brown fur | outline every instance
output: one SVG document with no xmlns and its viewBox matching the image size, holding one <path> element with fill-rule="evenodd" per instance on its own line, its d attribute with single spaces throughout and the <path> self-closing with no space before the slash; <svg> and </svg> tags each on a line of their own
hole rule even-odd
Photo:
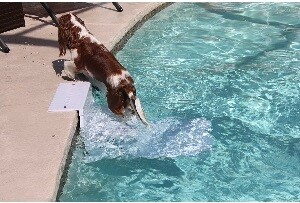
<svg viewBox="0 0 300 203">
<path fill-rule="evenodd" d="M 134 100 L 136 97 L 136 91 L 133 79 L 129 76 L 125 79 L 121 81 L 117 87 L 113 87 L 107 80 L 108 77 L 114 75 L 121 74 L 122 70 L 126 70 L 118 61 L 112 53 L 108 51 L 106 47 L 102 44 L 93 43 L 89 37 L 80 37 L 79 33 L 81 30 L 81 28 L 74 26 L 71 21 L 71 14 L 67 14 L 60 17 L 59 21 L 58 38 L 59 45 L 60 55 L 61 56 L 66 54 L 66 49 L 77 49 L 78 56 L 74 58 L 74 62 L 76 66 L 76 73 L 87 71 L 97 80 L 104 83 L 107 88 L 107 100 L 109 109 L 114 113 L 118 115 L 124 116 L 125 109 L 127 109 L 130 105 L 130 101 L 128 95 L 132 91 Z M 84 23 L 81 19 L 74 15 L 77 21 L 85 27 Z"/>
</svg>

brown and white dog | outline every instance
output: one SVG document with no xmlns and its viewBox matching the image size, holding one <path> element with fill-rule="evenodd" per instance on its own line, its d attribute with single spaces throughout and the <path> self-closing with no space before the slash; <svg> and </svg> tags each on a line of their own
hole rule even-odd
<svg viewBox="0 0 300 203">
<path fill-rule="evenodd" d="M 136 95 L 136 91 L 132 77 L 129 73 L 118 61 L 112 53 L 89 32 L 84 23 L 80 18 L 73 14 L 69 13 L 61 16 L 59 20 L 58 37 L 60 56 L 65 55 L 68 48 L 71 54 L 71 61 L 64 61 L 64 70 L 67 76 L 75 80 L 75 73 L 82 73 L 90 79 L 91 83 L 101 89 L 101 84 L 104 83 L 107 91 L 107 101 L 109 109 L 114 113 L 123 117 L 126 109 L 133 109 L 143 123 L 148 125 L 144 115 L 144 113 L 139 100 Z"/>
</svg>

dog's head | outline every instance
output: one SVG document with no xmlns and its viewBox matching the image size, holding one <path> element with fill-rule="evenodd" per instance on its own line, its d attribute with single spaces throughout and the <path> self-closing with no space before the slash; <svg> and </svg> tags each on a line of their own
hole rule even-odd
<svg viewBox="0 0 300 203">
<path fill-rule="evenodd" d="M 134 86 L 132 80 L 132 83 L 130 83 L 124 82 L 126 83 L 117 87 L 119 88 L 108 88 L 107 95 L 107 100 L 109 109 L 114 113 L 123 117 L 126 109 L 130 106 L 131 107 L 130 109 L 134 111 L 140 119 L 145 125 L 149 125 L 146 119 L 138 97 L 136 95 L 136 90 Z"/>
<path fill-rule="evenodd" d="M 86 27 L 85 26 L 84 21 L 83 21 L 78 17 L 74 14 L 69 13 L 69 14 L 62 15 L 59 19 L 58 34 L 58 40 L 60 53 L 59 55 L 61 56 L 66 54 L 66 48 L 71 49 L 75 47 L 78 45 L 80 36 L 81 29 Z"/>
<path fill-rule="evenodd" d="M 108 87 L 107 96 L 108 107 L 109 107 L 111 111 L 118 115 L 123 116 L 124 116 L 125 110 L 129 107 L 131 98 L 132 99 L 135 99 L 136 97 L 136 90 L 132 83 L 128 83 L 126 84 L 120 85 L 117 87 Z"/>
</svg>

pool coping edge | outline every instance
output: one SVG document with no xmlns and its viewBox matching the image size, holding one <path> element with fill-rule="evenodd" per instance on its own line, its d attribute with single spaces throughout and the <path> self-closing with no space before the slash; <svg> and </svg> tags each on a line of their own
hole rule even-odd
<svg viewBox="0 0 300 203">
<path fill-rule="evenodd" d="M 107 47 L 114 55 L 121 50 L 122 50 L 126 43 L 143 24 L 155 15 L 164 9 L 173 4 L 172 2 L 166 2 L 162 3 L 156 2 L 151 4 L 147 6 L 140 12 L 138 16 L 131 20 L 125 28 L 117 33 L 114 38 L 107 46 Z M 62 158 L 60 168 L 56 178 L 56 182 L 55 189 L 54 193 L 52 197 L 49 201 L 60 201 L 58 200 L 62 193 L 66 178 L 67 178 L 68 174 L 69 167 L 71 163 L 71 159 L 79 131 L 80 131 L 79 124 L 79 119 L 78 112 L 76 112 L 72 121 L 67 142 L 64 150 L 64 154 Z"/>
</svg>

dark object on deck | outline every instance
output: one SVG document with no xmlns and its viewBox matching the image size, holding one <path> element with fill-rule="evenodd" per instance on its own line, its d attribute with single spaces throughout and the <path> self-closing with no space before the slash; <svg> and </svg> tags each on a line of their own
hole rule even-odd
<svg viewBox="0 0 300 203">
<path fill-rule="evenodd" d="M 123 10 L 123 8 L 118 4 L 120 3 L 114 2 L 111 3 L 114 5 L 118 12 L 122 12 Z"/>
<path fill-rule="evenodd" d="M 3 52 L 5 53 L 9 53 L 10 50 L 7 46 L 0 37 L 0 46 Z"/>
<path fill-rule="evenodd" d="M 0 33 L 4 32 L 21 27 L 24 27 L 25 25 L 24 14 L 23 10 L 22 3 L 0 3 Z"/>
<path fill-rule="evenodd" d="M 20 27 L 24 27 L 25 25 L 24 14 L 23 10 L 22 3 L 16 2 L 18 3 L 0 3 L 0 33 L 15 29 Z M 0 39 L 0 46 L 3 52 L 8 53 L 10 50 L 4 42 Z"/>
<path fill-rule="evenodd" d="M 25 26 L 24 14 L 23 9 L 22 3 L 17 2 L 19 3 L 0 3 L 0 33 L 14 29 Z M 46 2 L 40 2 L 51 18 L 58 28 L 59 23 L 56 15 Z M 0 39 L 0 46 L 3 52 L 8 54 L 10 50 L 1 38 Z M 122 12 L 123 8 L 116 2 L 112 2 L 118 12 Z"/>
<path fill-rule="evenodd" d="M 52 19 L 53 21 L 56 25 L 58 27 L 59 24 L 58 21 L 57 17 L 56 17 L 54 12 L 52 10 L 48 5 L 47 3 L 43 2 L 41 2 L 41 4 L 45 9 L 49 15 Z"/>
<path fill-rule="evenodd" d="M 53 21 L 56 25 L 58 28 L 58 20 L 53 11 L 48 5 L 48 4 L 44 2 L 43 4 L 41 1 L 41 4 L 45 9 L 49 15 L 52 19 Z M 118 4 L 120 3 L 114 2 L 111 3 L 114 5 L 118 12 L 122 12 L 123 10 L 123 8 Z"/>
</svg>

